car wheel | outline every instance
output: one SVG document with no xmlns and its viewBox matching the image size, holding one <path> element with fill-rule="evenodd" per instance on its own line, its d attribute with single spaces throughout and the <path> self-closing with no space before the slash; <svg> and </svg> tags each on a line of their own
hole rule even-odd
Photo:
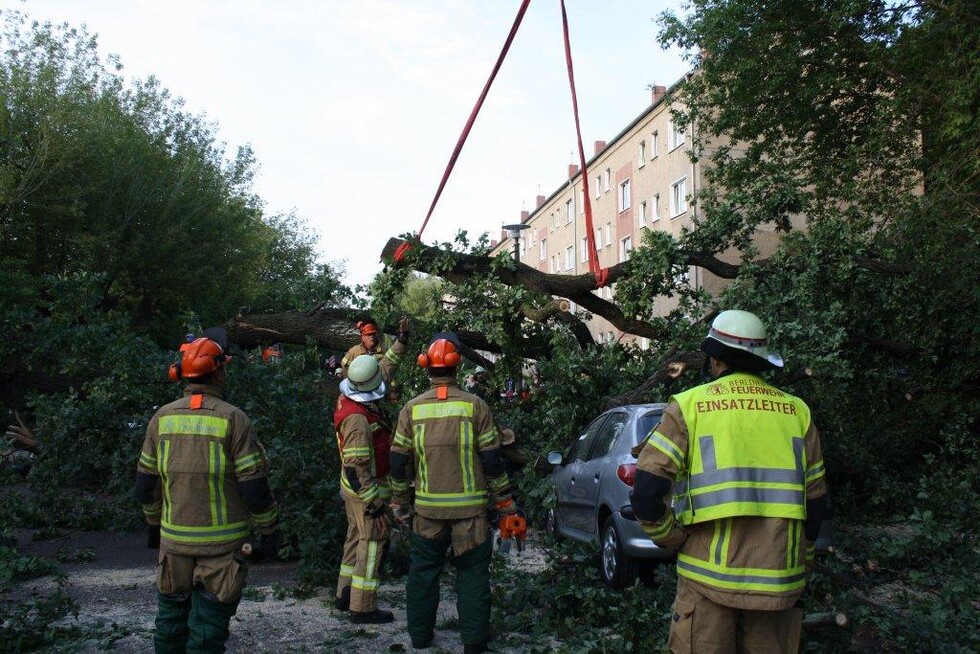
<svg viewBox="0 0 980 654">
<path fill-rule="evenodd" d="M 546 517 L 545 531 L 556 541 L 560 541 L 562 538 L 558 530 L 556 513 L 554 508 L 549 508 Z"/>
<path fill-rule="evenodd" d="M 614 520 L 611 516 L 606 519 L 602 529 L 602 534 L 600 560 L 602 576 L 606 584 L 611 588 L 620 589 L 631 585 L 636 578 L 636 561 L 624 555 L 619 533 L 616 528 Z"/>
</svg>

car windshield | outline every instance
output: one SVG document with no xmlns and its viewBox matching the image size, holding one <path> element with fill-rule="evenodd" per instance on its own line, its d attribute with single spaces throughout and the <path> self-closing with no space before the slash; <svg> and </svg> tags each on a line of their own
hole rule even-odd
<svg viewBox="0 0 980 654">
<path fill-rule="evenodd" d="M 640 416 L 637 421 L 637 428 L 636 435 L 637 443 L 647 437 L 652 429 L 660 422 L 662 414 L 657 411 L 651 411 Z"/>
</svg>

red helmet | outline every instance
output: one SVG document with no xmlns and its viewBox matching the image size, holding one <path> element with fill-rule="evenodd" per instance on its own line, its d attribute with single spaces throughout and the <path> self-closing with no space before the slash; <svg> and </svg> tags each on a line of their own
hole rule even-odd
<svg viewBox="0 0 980 654">
<path fill-rule="evenodd" d="M 378 330 L 377 326 L 371 321 L 360 321 L 356 323 L 356 327 L 358 328 L 359 332 L 362 336 L 366 335 L 377 334 Z"/>
<path fill-rule="evenodd" d="M 182 354 L 180 361 L 171 365 L 168 373 L 171 380 L 176 381 L 182 378 L 196 378 L 210 374 L 230 361 L 231 357 L 225 354 L 220 345 L 209 338 L 201 337 L 189 343 L 184 343 L 179 347 Z"/>
<path fill-rule="evenodd" d="M 460 363 L 461 359 L 456 347 L 449 339 L 436 339 L 429 347 L 427 352 L 419 355 L 418 360 L 418 365 L 423 368 L 454 368 Z"/>
</svg>

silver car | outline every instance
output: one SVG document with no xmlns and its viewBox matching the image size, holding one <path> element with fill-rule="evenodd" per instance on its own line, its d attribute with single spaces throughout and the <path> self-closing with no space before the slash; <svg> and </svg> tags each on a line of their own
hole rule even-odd
<svg viewBox="0 0 980 654">
<path fill-rule="evenodd" d="M 547 461 L 554 466 L 551 477 L 556 495 L 556 506 L 548 512 L 547 530 L 557 538 L 569 538 L 589 543 L 599 549 L 602 575 L 608 586 L 622 588 L 632 584 L 638 576 L 646 583 L 652 583 L 654 566 L 659 562 L 673 559 L 674 552 L 657 548 L 637 522 L 633 512 L 630 498 L 637 461 L 630 452 L 660 421 L 666 404 L 624 405 L 605 412 L 589 424 L 571 445 L 566 453 L 550 452 Z"/>
</svg>

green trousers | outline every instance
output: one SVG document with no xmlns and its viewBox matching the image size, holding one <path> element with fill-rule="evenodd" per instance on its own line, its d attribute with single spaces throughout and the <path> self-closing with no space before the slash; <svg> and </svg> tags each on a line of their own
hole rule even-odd
<svg viewBox="0 0 980 654">
<path fill-rule="evenodd" d="M 228 604 L 218 602 L 213 596 L 199 588 L 194 588 L 191 593 L 176 595 L 168 595 L 158 594 L 158 610 L 154 640 L 154 649 L 157 654 L 182 654 L 186 653 L 201 654 L 222 653 L 226 651 L 225 644 L 229 636 L 229 621 L 236 612 L 238 603 Z"/>
<path fill-rule="evenodd" d="M 410 538 L 410 566 L 406 590 L 408 630 L 413 642 L 420 643 L 430 640 L 434 633 L 439 597 L 439 578 L 444 566 L 446 553 L 450 543 L 448 536 L 443 540 L 430 540 L 413 533 Z M 489 640 L 490 630 L 491 597 L 489 568 L 492 552 L 492 540 L 488 538 L 480 545 L 453 559 L 457 574 L 455 585 L 460 634 L 463 645 L 483 645 Z"/>
</svg>

